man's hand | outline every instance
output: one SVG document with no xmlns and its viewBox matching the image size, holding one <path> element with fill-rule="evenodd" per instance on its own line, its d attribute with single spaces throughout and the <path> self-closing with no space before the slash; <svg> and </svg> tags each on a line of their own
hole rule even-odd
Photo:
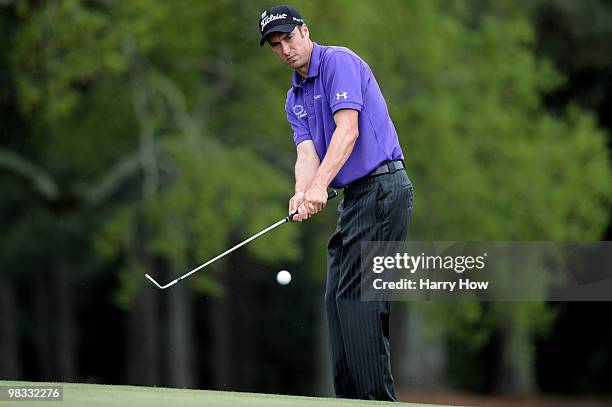
<svg viewBox="0 0 612 407">
<path fill-rule="evenodd" d="M 305 193 L 303 206 L 307 209 L 309 217 L 321 211 L 325 206 L 327 202 L 328 196 L 327 187 L 319 185 L 311 185 L 306 191 Z"/>
<path fill-rule="evenodd" d="M 292 219 L 292 221 L 299 222 L 306 220 L 322 210 L 325 206 L 327 202 L 328 196 L 327 187 L 313 186 L 309 187 L 306 192 L 296 192 L 289 202 L 289 215 L 297 211 L 297 214 Z"/>
<path fill-rule="evenodd" d="M 292 218 L 292 221 L 297 222 L 308 219 L 308 212 L 305 207 L 303 203 L 304 203 L 305 193 L 303 192 L 296 192 L 289 202 L 289 215 L 297 211 L 299 212 Z"/>
</svg>

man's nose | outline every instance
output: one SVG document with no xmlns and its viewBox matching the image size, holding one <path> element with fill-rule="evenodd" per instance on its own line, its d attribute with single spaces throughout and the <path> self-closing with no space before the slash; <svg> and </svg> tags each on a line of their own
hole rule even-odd
<svg viewBox="0 0 612 407">
<path fill-rule="evenodd" d="M 290 51 L 290 49 L 289 45 L 281 42 L 282 51 L 284 55 L 289 55 Z"/>
</svg>

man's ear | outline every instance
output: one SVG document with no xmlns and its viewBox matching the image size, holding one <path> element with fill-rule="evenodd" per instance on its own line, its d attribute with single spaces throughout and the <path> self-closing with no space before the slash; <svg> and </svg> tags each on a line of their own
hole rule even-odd
<svg viewBox="0 0 612 407">
<path fill-rule="evenodd" d="M 309 37 L 309 31 L 308 27 L 305 23 L 301 26 L 303 34 L 304 32 L 304 36 L 307 40 Z"/>
</svg>

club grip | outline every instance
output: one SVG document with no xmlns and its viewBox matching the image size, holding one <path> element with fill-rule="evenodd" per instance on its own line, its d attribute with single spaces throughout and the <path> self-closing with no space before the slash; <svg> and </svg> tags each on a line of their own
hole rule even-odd
<svg viewBox="0 0 612 407">
<path fill-rule="evenodd" d="M 327 201 L 329 201 L 334 198 L 338 196 L 338 194 L 336 190 L 332 189 L 328 191 L 328 196 Z M 286 218 L 290 221 L 294 218 L 293 217 L 299 212 L 295 211 Z"/>
</svg>

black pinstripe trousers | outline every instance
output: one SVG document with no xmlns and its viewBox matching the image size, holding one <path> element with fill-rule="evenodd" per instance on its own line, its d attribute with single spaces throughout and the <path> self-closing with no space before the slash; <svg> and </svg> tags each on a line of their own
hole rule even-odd
<svg viewBox="0 0 612 407">
<path fill-rule="evenodd" d="M 339 216 L 336 229 L 328 244 L 328 266 L 325 299 L 335 392 L 337 397 L 345 398 L 396 401 L 391 371 L 389 339 L 389 321 L 390 305 L 388 301 L 361 301 L 361 263 L 361 241 L 404 241 L 407 236 L 413 201 L 413 188 L 404 169 L 364 179 L 345 188 L 343 200 L 339 204 Z"/>
</svg>

